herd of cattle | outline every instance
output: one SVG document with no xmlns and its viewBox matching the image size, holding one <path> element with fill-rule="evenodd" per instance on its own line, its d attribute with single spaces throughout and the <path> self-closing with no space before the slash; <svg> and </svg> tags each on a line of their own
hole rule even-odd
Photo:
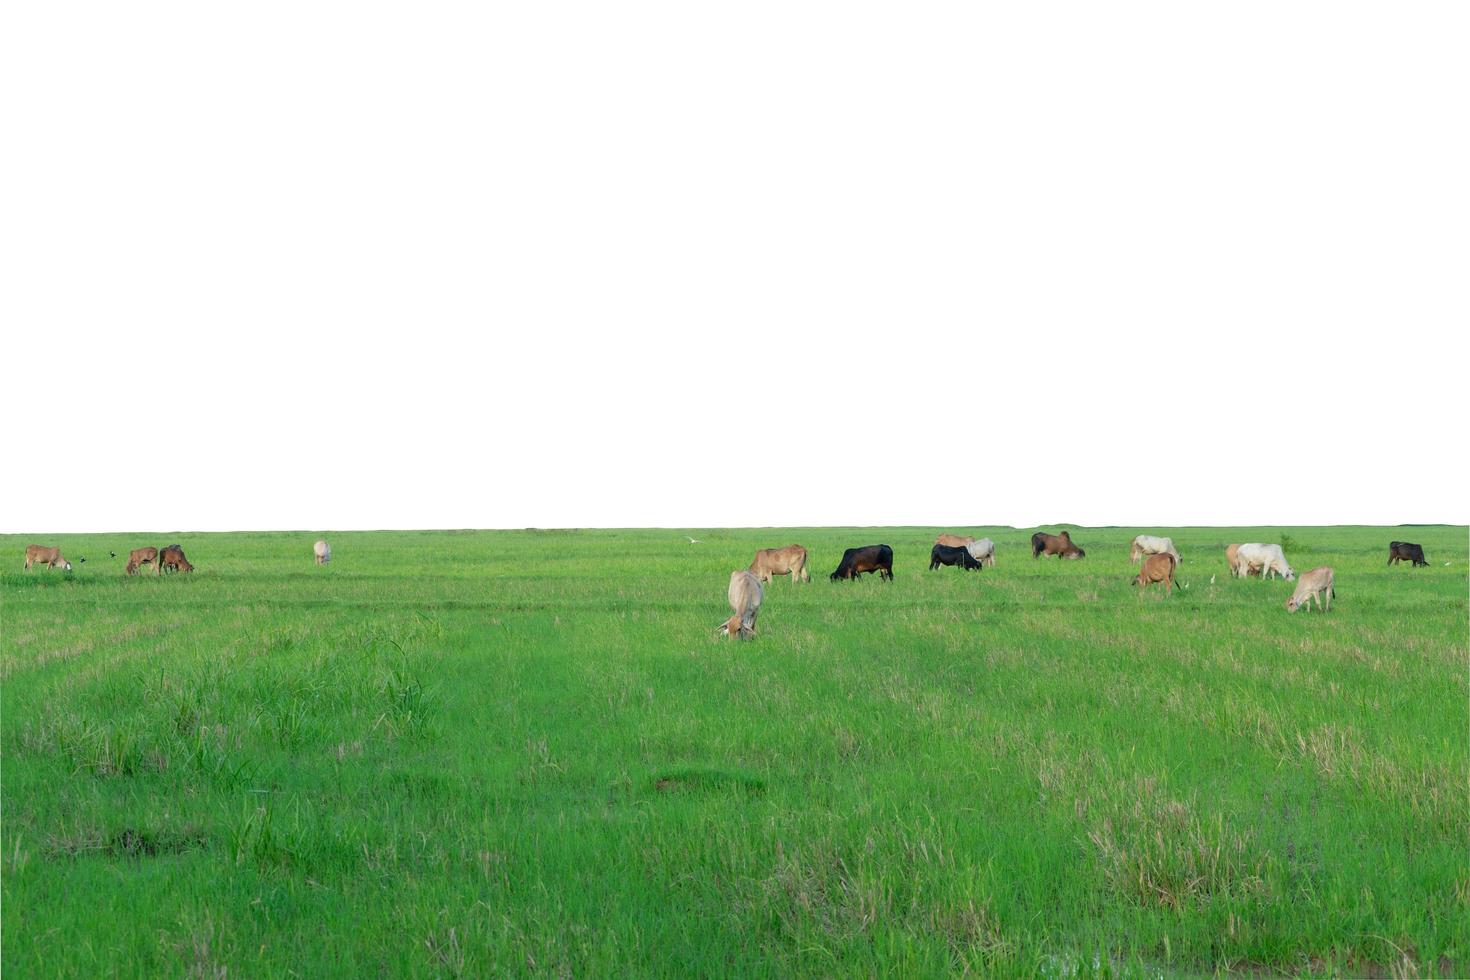
<svg viewBox="0 0 1470 980">
<path fill-rule="evenodd" d="M 154 574 L 159 575 L 166 571 L 194 572 L 194 566 L 187 559 L 181 546 L 174 544 L 163 548 L 145 547 L 131 550 L 123 570 L 128 577 L 137 574 L 143 565 L 152 565 Z M 66 571 L 72 571 L 72 564 L 62 554 L 60 548 L 31 545 L 26 548 L 23 570 L 29 572 L 33 565 L 43 565 L 50 570 L 59 567 Z M 316 564 L 325 565 L 331 560 L 331 548 L 325 540 L 317 540 L 312 548 Z M 78 563 L 86 563 L 86 557 L 78 557 Z M 110 552 L 109 557 L 114 559 L 118 557 L 116 553 Z"/>
<path fill-rule="evenodd" d="M 732 571 L 727 596 L 733 615 L 717 629 L 720 634 L 753 637 L 765 586 L 777 575 L 789 575 L 792 582 L 809 582 L 807 548 L 795 545 L 757 551 L 748 569 Z M 1131 544 L 1130 560 L 1141 567 L 1132 584 L 1144 588 L 1159 583 L 1172 596 L 1176 571 L 1182 559 L 1171 538 L 1138 534 Z M 1297 580 L 1279 544 L 1245 543 L 1226 546 L 1227 570 L 1234 577 L 1260 576 L 1263 580 L 1276 576 L 1288 581 Z M 939 535 L 930 552 L 929 570 L 951 565 L 967 571 L 996 566 L 996 542 L 946 533 Z M 889 545 L 881 544 L 846 549 L 830 581 L 849 580 L 875 573 L 883 580 L 893 580 L 893 550 Z M 1333 569 L 1323 566 L 1303 574 L 1285 608 L 1292 612 L 1313 603 L 1326 612 L 1335 594 Z M 162 548 L 144 547 L 130 551 L 124 571 L 133 576 L 145 565 L 152 565 L 154 573 L 195 570 L 178 544 Z M 1067 530 L 1055 535 L 1037 531 L 1031 538 L 1032 559 L 1050 555 L 1066 560 L 1084 559 L 1086 551 L 1073 542 Z M 34 564 L 71 571 L 72 567 L 59 548 L 33 545 L 26 548 L 24 568 L 28 573 Z M 1395 541 L 1389 544 L 1388 566 L 1407 560 L 1415 567 L 1429 565 L 1419 544 Z M 331 548 L 325 540 L 317 540 L 312 547 L 316 565 L 326 565 L 331 559 Z"/>
<path fill-rule="evenodd" d="M 178 571 L 192 572 L 195 568 L 186 558 L 181 546 L 174 544 L 162 548 L 148 547 L 131 550 L 125 568 L 125 574 L 134 576 L 142 565 L 149 564 L 154 567 L 155 574 Z M 72 564 L 63 556 L 59 547 L 47 547 L 30 544 L 25 552 L 24 570 L 29 572 L 33 565 L 43 565 L 50 570 L 59 567 L 66 571 L 72 570 Z M 86 557 L 78 557 L 78 563 L 86 563 Z M 117 558 L 116 553 L 110 553 L 110 557 Z"/>
<path fill-rule="evenodd" d="M 755 635 L 757 616 L 764 597 L 764 587 L 777 575 L 790 575 L 792 582 L 809 582 L 807 548 L 794 544 L 786 547 L 758 550 L 748 569 L 732 571 L 727 596 L 733 615 L 716 629 L 719 634 L 746 638 Z M 1245 543 L 1226 547 L 1227 568 L 1232 577 L 1277 577 L 1298 583 L 1285 608 L 1291 612 L 1314 603 L 1323 611 L 1328 611 L 1335 593 L 1334 570 L 1325 566 L 1312 569 L 1298 579 L 1279 544 Z M 1145 589 L 1153 584 L 1163 584 L 1167 595 L 1172 595 L 1176 570 L 1182 559 L 1171 538 L 1140 534 L 1131 541 L 1130 560 L 1141 567 L 1132 584 Z M 929 571 L 948 565 L 968 570 L 995 566 L 995 541 L 945 533 L 938 536 L 930 552 Z M 863 573 L 877 573 L 881 580 L 893 580 L 893 551 L 886 543 L 846 549 L 836 570 L 829 576 L 832 581 L 855 579 Z M 1068 531 L 1053 535 L 1038 531 L 1031 538 L 1032 559 L 1051 555 L 1068 561 L 1085 558 L 1086 551 L 1073 542 Z M 1421 545 L 1397 541 L 1389 543 L 1389 565 L 1408 560 L 1415 566 L 1428 566 Z"/>
</svg>

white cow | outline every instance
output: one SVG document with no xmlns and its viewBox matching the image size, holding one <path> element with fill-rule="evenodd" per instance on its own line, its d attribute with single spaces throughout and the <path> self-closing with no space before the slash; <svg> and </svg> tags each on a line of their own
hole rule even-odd
<svg viewBox="0 0 1470 980">
<path fill-rule="evenodd" d="M 1182 560 L 1171 539 L 1167 537 L 1163 537 L 1147 535 L 1138 535 L 1133 539 L 1130 558 L 1133 563 L 1137 563 L 1145 556 L 1155 554 L 1170 554 L 1178 565 Z"/>
<path fill-rule="evenodd" d="M 723 635 L 736 635 L 743 639 L 754 635 L 757 616 L 763 597 L 763 590 L 759 578 L 748 570 L 732 571 L 727 596 L 734 614 L 716 630 Z"/>
<path fill-rule="evenodd" d="M 317 540 L 313 548 L 316 565 L 326 565 L 331 559 L 331 549 L 327 541 L 323 540 Z"/>
<path fill-rule="evenodd" d="M 1289 612 L 1294 612 L 1302 606 L 1310 606 L 1314 599 L 1321 611 L 1330 611 L 1331 600 L 1335 594 L 1333 569 L 1324 566 L 1313 569 L 1302 575 L 1291 598 L 1286 602 L 1286 607 Z"/>
<path fill-rule="evenodd" d="M 1263 580 L 1270 577 L 1273 572 L 1288 581 L 1294 580 L 1296 576 L 1286 560 L 1280 545 L 1274 544 L 1249 543 L 1240 545 L 1237 551 L 1238 573 L 1241 577 L 1245 577 L 1251 572 L 1259 568 Z"/>
<path fill-rule="evenodd" d="M 988 538 L 984 538 L 970 542 L 965 545 L 972 558 L 983 565 L 995 567 L 995 542 Z"/>
</svg>

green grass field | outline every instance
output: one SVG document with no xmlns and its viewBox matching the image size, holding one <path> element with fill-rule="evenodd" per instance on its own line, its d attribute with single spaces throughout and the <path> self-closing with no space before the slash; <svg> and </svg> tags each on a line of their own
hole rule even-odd
<svg viewBox="0 0 1470 980">
<path fill-rule="evenodd" d="M 933 528 L 727 531 L 657 531 L 331 533 L 333 564 L 313 566 L 310 533 L 0 537 L 0 674 L 3 678 L 3 967 L 5 976 L 756 975 L 1186 975 L 1218 972 L 1470 976 L 1467 538 L 1465 527 L 1168 529 L 1185 558 L 1174 598 L 1130 588 L 1129 529 L 1073 530 L 1085 561 L 1031 560 L 1028 529 L 976 528 L 1000 543 L 996 569 L 926 571 Z M 797 541 L 811 549 L 814 581 L 769 585 L 754 641 L 717 639 L 729 574 L 759 548 Z M 1230 580 L 1221 553 L 1230 541 L 1282 542 L 1295 569 L 1333 565 L 1339 593 L 1331 614 L 1285 612 L 1291 583 Z M 107 552 L 178 541 L 199 570 L 191 576 L 125 578 Z M 843 547 L 881 542 L 894 546 L 896 581 L 828 582 Z M 76 570 L 20 572 L 24 546 L 60 543 Z M 1431 568 L 1384 567 L 1389 539 L 1422 542 Z"/>
</svg>

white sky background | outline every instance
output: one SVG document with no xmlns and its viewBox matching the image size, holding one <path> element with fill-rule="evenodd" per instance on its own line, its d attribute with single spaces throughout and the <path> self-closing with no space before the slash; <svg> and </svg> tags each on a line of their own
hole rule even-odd
<svg viewBox="0 0 1470 980">
<path fill-rule="evenodd" d="M 293 3 L 12 4 L 1 36 L 0 357 L 8 393 L 0 455 L 0 531 L 896 524 L 1176 524 L 1470 522 L 1465 474 L 1467 273 L 1470 268 L 1470 4 L 808 4 Z"/>
</svg>

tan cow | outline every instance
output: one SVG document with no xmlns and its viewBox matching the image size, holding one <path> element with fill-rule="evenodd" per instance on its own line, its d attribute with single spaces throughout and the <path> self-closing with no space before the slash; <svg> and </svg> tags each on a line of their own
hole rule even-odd
<svg viewBox="0 0 1470 980">
<path fill-rule="evenodd" d="M 728 592 L 728 600 L 734 614 L 716 630 L 723 635 L 734 635 L 744 639 L 755 635 L 756 620 L 763 596 L 763 590 L 759 579 L 749 571 L 737 570 L 732 572 Z"/>
<path fill-rule="evenodd" d="M 774 575 L 790 575 L 792 583 L 810 581 L 807 569 L 808 551 L 802 546 L 795 544 L 782 548 L 757 550 L 748 571 L 755 575 L 762 583 L 769 583 Z"/>
<path fill-rule="evenodd" d="M 170 545 L 161 550 L 158 557 L 158 566 L 160 575 L 164 570 L 190 572 L 194 571 L 194 566 L 187 560 L 181 547 L 177 545 Z"/>
<path fill-rule="evenodd" d="M 142 564 L 153 564 L 155 573 L 159 573 L 158 549 L 154 547 L 145 547 L 130 551 L 128 560 L 125 569 L 127 575 L 135 575 Z"/>
<path fill-rule="evenodd" d="M 1161 583 L 1166 585 L 1166 595 L 1172 595 L 1176 562 L 1172 554 L 1166 553 L 1158 553 L 1144 557 L 1140 572 L 1133 581 L 1134 585 L 1141 586 L 1146 590 L 1150 584 Z"/>
<path fill-rule="evenodd" d="M 975 542 L 975 538 L 946 533 L 937 536 L 936 543 L 950 547 L 965 547 Z"/>
<path fill-rule="evenodd" d="M 1228 568 L 1232 577 L 1240 577 L 1240 565 L 1238 555 L 1240 544 L 1229 544 L 1226 549 L 1226 556 Z"/>
<path fill-rule="evenodd" d="M 45 565 L 49 570 L 61 566 L 64 571 L 72 571 L 72 564 L 64 558 L 59 547 L 47 547 L 36 545 L 31 545 L 26 548 L 24 566 L 24 570 L 28 572 L 34 564 Z"/>
<path fill-rule="evenodd" d="M 318 566 L 327 564 L 331 559 L 331 549 L 328 543 L 324 540 L 317 540 L 313 547 L 315 562 Z"/>
<path fill-rule="evenodd" d="M 1286 603 L 1287 611 L 1292 612 L 1305 605 L 1309 607 L 1314 599 L 1323 612 L 1330 611 L 1330 603 L 1335 594 L 1333 569 L 1324 566 L 1313 569 L 1303 574 L 1299 578 L 1293 595 Z"/>
</svg>

